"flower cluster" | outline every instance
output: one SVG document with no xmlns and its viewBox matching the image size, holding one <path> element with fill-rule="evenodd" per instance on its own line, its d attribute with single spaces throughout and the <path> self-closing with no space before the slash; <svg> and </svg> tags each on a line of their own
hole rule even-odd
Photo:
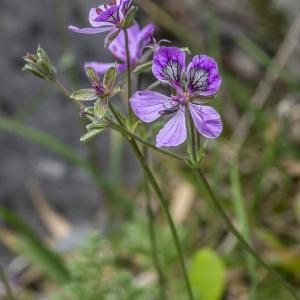
<svg viewBox="0 0 300 300">
<path fill-rule="evenodd" d="M 108 45 L 110 40 L 112 41 L 118 34 L 122 28 L 130 27 L 133 24 L 130 11 L 135 14 L 135 7 L 133 7 L 133 0 L 111 0 L 110 4 L 104 5 L 100 5 L 99 7 L 91 9 L 89 15 L 89 22 L 92 27 L 84 28 L 79 28 L 73 25 L 69 26 L 70 30 L 77 33 L 88 34 L 94 34 L 106 32 L 109 32 L 105 44 Z"/>
<path fill-rule="evenodd" d="M 106 39 L 107 48 L 118 62 L 102 63 L 93 61 L 85 64 L 85 68 L 90 69 L 99 74 L 107 74 L 107 71 L 115 66 L 117 73 L 125 72 L 128 62 L 132 68 L 144 64 L 143 53 L 146 47 L 153 49 L 152 73 L 161 84 L 169 85 L 172 92 L 168 96 L 149 90 L 135 92 L 129 101 L 132 110 L 139 119 L 147 123 L 153 122 L 162 116 L 173 115 L 156 136 L 156 147 L 172 147 L 180 145 L 187 140 L 187 118 L 191 118 L 198 133 L 207 138 L 212 139 L 217 138 L 222 131 L 222 122 L 219 114 L 214 108 L 203 104 L 214 98 L 220 87 L 222 79 L 219 73 L 217 64 L 211 57 L 204 55 L 195 55 L 186 67 L 186 52 L 176 47 L 166 47 L 158 45 L 153 38 L 154 26 L 150 24 L 141 29 L 133 18 L 131 13 L 134 9 L 133 0 L 115 0 L 106 5 L 101 5 L 97 8 L 91 8 L 89 16 L 89 21 L 92 27 L 81 29 L 73 26 L 69 27 L 72 31 L 85 34 L 94 34 L 104 32 L 110 32 Z M 99 97 L 100 93 L 109 95 L 101 98 L 107 99 L 115 93 L 111 91 L 104 91 L 104 87 L 98 81 L 98 85 L 93 84 L 94 90 L 83 90 L 74 96 L 81 98 L 86 97 L 90 100 Z M 128 37 L 128 46 L 126 43 L 126 33 Z"/>
</svg>

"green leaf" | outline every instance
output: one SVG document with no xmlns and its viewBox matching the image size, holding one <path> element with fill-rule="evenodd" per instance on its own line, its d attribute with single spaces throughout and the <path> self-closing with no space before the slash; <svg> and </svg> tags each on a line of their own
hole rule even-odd
<svg viewBox="0 0 300 300">
<path fill-rule="evenodd" d="M 0 217 L 12 227 L 20 236 L 26 248 L 31 251 L 26 251 L 26 255 L 33 264 L 44 272 L 55 281 L 63 283 L 69 281 L 69 274 L 65 266 L 61 257 L 55 252 L 51 249 L 47 247 L 41 239 L 17 216 L 8 210 L 0 207 Z"/>
<path fill-rule="evenodd" d="M 97 118 L 101 119 L 105 116 L 108 106 L 108 99 L 106 98 L 104 99 L 100 99 L 95 102 L 94 107 L 94 114 Z"/>
<path fill-rule="evenodd" d="M 112 88 L 115 82 L 116 76 L 117 76 L 117 72 L 115 67 L 110 67 L 105 73 L 103 80 L 103 84 L 105 88 L 106 88 L 110 91 Z"/>
<path fill-rule="evenodd" d="M 100 81 L 100 79 L 97 73 L 93 68 L 89 67 L 87 67 L 86 70 L 86 74 L 89 80 L 92 84 L 98 85 Z"/>
<path fill-rule="evenodd" d="M 102 132 L 105 128 L 100 128 L 102 129 L 94 129 L 90 131 L 83 135 L 80 139 L 81 142 L 85 143 L 90 141 L 95 138 L 98 134 Z"/>
<path fill-rule="evenodd" d="M 135 22 L 136 14 L 138 10 L 138 7 L 134 6 L 129 10 L 129 12 L 127 14 L 124 25 L 124 28 L 128 28 L 132 26 Z"/>
<path fill-rule="evenodd" d="M 225 280 L 225 267 L 223 261 L 212 249 L 206 248 L 200 250 L 193 256 L 191 264 L 189 270 L 189 275 L 192 287 L 195 294 L 197 300 L 217 300 L 221 299 L 224 291 L 226 281 Z"/>
<path fill-rule="evenodd" d="M 94 101 L 98 99 L 99 97 L 94 89 L 81 89 L 83 90 L 79 90 L 71 94 L 70 98 L 71 98 L 77 101 Z"/>
</svg>

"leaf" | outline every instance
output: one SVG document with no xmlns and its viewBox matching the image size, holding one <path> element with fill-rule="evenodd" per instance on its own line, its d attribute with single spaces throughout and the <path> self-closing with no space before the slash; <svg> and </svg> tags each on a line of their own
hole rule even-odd
<svg viewBox="0 0 300 300">
<path fill-rule="evenodd" d="M 98 99 L 98 97 L 99 97 L 94 89 L 81 89 L 83 90 L 79 90 L 71 94 L 70 98 L 71 98 L 77 101 L 93 101 Z"/>
<path fill-rule="evenodd" d="M 94 138 L 106 128 L 101 128 L 103 129 L 94 129 L 90 131 L 83 135 L 80 139 L 81 142 L 85 143 L 90 141 Z"/>
<path fill-rule="evenodd" d="M 204 300 L 217 300 L 221 299 L 224 291 L 225 285 L 225 269 L 224 264 L 221 258 L 211 249 L 206 248 L 200 250 L 193 256 L 191 264 L 189 270 L 189 275 L 192 287 L 196 297 L 195 299 Z"/>
<path fill-rule="evenodd" d="M 110 91 L 112 88 L 115 82 L 116 76 L 117 76 L 117 72 L 115 67 L 110 67 L 105 73 L 103 80 L 103 84 L 105 88 Z"/>
<path fill-rule="evenodd" d="M 0 207 L 0 217 L 12 227 L 20 236 L 24 242 L 24 244 L 29 251 L 25 253 L 35 266 L 39 268 L 49 275 L 52 279 L 62 283 L 69 281 L 69 274 L 65 266 L 61 257 L 55 252 L 51 249 L 47 247 L 44 243 L 19 217 L 15 215 L 10 211 Z M 30 255 L 27 254 L 30 253 Z"/>
<path fill-rule="evenodd" d="M 101 119 L 105 116 L 108 106 L 108 99 L 106 98 L 104 99 L 100 99 L 95 102 L 94 107 L 94 114 L 97 118 Z"/>
<path fill-rule="evenodd" d="M 91 83 L 91 84 L 98 85 L 100 81 L 100 79 L 97 73 L 93 68 L 89 67 L 87 67 L 86 70 L 86 74 L 88 78 Z"/>
<path fill-rule="evenodd" d="M 129 10 L 129 12 L 127 14 L 124 25 L 124 28 L 128 28 L 132 26 L 134 24 L 136 16 L 137 10 L 138 12 L 138 7 L 134 6 Z"/>
</svg>

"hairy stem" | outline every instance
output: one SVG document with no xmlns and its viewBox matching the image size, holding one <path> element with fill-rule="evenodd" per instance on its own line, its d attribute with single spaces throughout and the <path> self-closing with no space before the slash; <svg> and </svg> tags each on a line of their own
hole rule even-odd
<svg viewBox="0 0 300 300">
<path fill-rule="evenodd" d="M 151 250 L 153 261 L 156 271 L 159 283 L 159 287 L 160 299 L 163 300 L 167 299 L 166 296 L 166 281 L 160 264 L 159 260 L 156 231 L 155 228 L 155 217 L 153 209 L 151 202 L 151 192 L 149 188 L 149 185 L 148 180 L 146 176 L 144 176 L 144 184 L 146 203 L 146 211 L 148 219 L 148 227 L 150 240 Z M 149 164 L 148 154 L 148 150 L 146 146 L 143 147 L 144 156 L 146 160 Z"/>
<path fill-rule="evenodd" d="M 137 158 L 144 173 L 156 194 L 159 200 L 161 206 L 166 216 L 172 235 L 177 252 L 180 263 L 182 270 L 187 291 L 190 300 L 194 300 L 194 299 L 189 279 L 184 260 L 183 252 L 181 246 L 177 231 L 175 225 L 168 207 L 168 203 L 164 197 L 162 192 L 152 172 L 149 168 L 145 159 L 143 155 L 136 144 L 135 140 L 131 139 L 129 141 L 134 152 Z"/>
<path fill-rule="evenodd" d="M 132 111 L 129 102 L 130 97 L 131 98 L 132 93 L 132 89 L 131 70 L 131 62 L 129 44 L 129 40 L 128 33 L 127 29 L 124 29 L 125 43 L 126 51 L 126 55 L 127 73 L 127 79 L 128 105 L 128 109 L 129 119 L 132 125 L 134 119 L 134 115 Z"/>
<path fill-rule="evenodd" d="M 11 288 L 8 281 L 4 270 L 0 264 L 0 279 L 3 283 L 3 284 L 7 297 L 8 300 L 15 300 L 15 299 L 12 292 Z"/>
<path fill-rule="evenodd" d="M 219 201 L 215 195 L 206 178 L 204 174 L 201 169 L 196 170 L 198 179 L 201 179 L 206 189 L 209 194 L 212 203 L 232 234 L 235 236 L 240 243 L 255 259 L 257 261 L 263 266 L 276 278 L 277 278 L 282 285 L 295 299 L 300 300 L 299 296 L 292 286 L 282 277 L 283 276 L 271 267 L 256 253 L 239 232 L 232 223 L 223 208 Z"/>
</svg>

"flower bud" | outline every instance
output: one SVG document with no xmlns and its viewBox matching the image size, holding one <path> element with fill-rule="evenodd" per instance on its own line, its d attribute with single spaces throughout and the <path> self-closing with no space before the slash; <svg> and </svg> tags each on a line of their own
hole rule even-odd
<svg viewBox="0 0 300 300">
<path fill-rule="evenodd" d="M 45 80 L 54 81 L 56 76 L 56 70 L 45 50 L 38 46 L 38 49 L 36 54 L 31 54 L 29 53 L 24 57 L 23 58 L 25 62 L 25 66 L 23 67 L 23 71 L 29 72 L 40 78 L 44 79 Z"/>
</svg>

